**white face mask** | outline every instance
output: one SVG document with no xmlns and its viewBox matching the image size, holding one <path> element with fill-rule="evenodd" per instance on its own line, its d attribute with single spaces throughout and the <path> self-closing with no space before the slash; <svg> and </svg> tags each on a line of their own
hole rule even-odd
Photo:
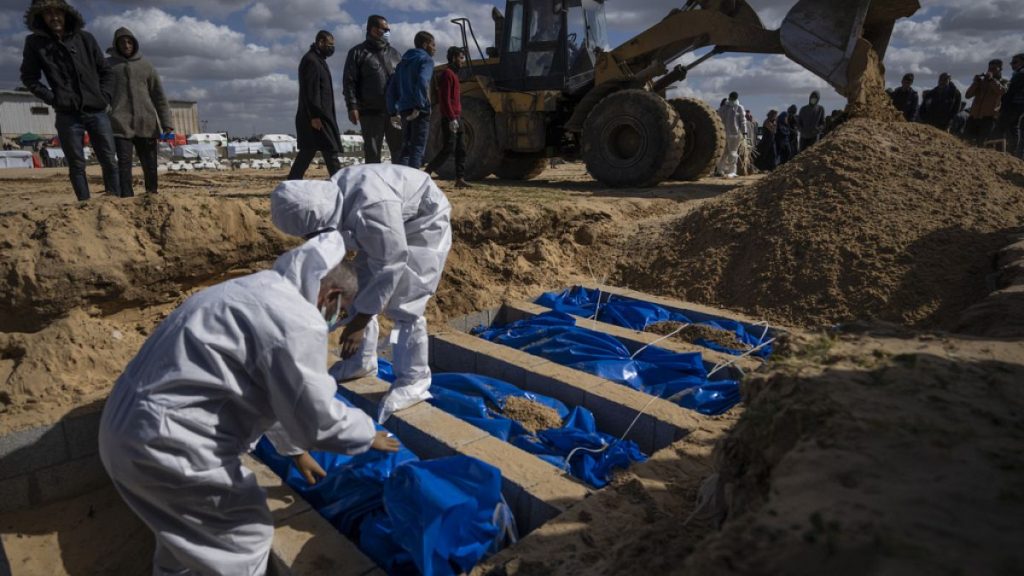
<svg viewBox="0 0 1024 576">
<path fill-rule="evenodd" d="M 333 315 L 328 317 L 329 310 L 326 304 L 320 307 L 320 312 L 327 325 L 328 332 L 334 331 L 338 326 L 341 319 L 342 303 L 340 298 L 336 298 L 337 303 Z"/>
<path fill-rule="evenodd" d="M 382 38 L 388 42 L 391 36 L 391 32 L 390 30 L 383 32 Z"/>
</svg>

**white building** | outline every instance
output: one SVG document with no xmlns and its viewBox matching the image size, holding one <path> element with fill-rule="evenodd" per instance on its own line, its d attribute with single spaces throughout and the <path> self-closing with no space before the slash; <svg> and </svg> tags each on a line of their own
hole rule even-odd
<svg viewBox="0 0 1024 576">
<path fill-rule="evenodd" d="M 44 103 L 29 92 L 10 90 L 0 90 L 0 136 L 5 139 L 13 139 L 25 133 L 34 133 L 47 138 L 56 136 L 55 119 L 55 112 L 50 106 Z"/>
<path fill-rule="evenodd" d="M 55 124 L 56 120 L 55 111 L 29 92 L 13 90 L 0 90 L 0 136 L 5 139 L 12 139 L 26 133 L 33 133 L 49 138 L 57 135 Z M 199 132 L 198 104 L 192 101 L 169 100 L 174 127 L 177 133 L 187 135 Z"/>
</svg>

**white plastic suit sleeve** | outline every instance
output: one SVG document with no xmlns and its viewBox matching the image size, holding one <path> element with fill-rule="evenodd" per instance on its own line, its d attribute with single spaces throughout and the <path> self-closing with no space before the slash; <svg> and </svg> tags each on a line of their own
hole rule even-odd
<svg viewBox="0 0 1024 576">
<path fill-rule="evenodd" d="M 409 255 L 406 239 L 401 204 L 396 201 L 383 201 L 364 207 L 356 218 L 355 228 L 353 235 L 362 253 L 360 257 L 365 258 L 370 280 L 361 287 L 353 305 L 354 309 L 360 313 L 375 315 L 380 313 L 391 298 L 405 270 Z"/>
<path fill-rule="evenodd" d="M 294 455 L 303 451 L 318 449 L 353 455 L 368 451 L 375 433 L 373 420 L 362 411 L 348 407 L 334 398 L 336 383 L 326 372 L 327 355 L 325 333 L 311 329 L 290 331 L 286 340 L 274 346 L 259 358 L 258 365 L 267 384 L 269 401 L 283 433 L 277 433 L 275 446 L 285 450 L 286 455 Z"/>
<path fill-rule="evenodd" d="M 281 423 L 277 422 L 270 428 L 266 430 L 264 434 L 274 447 L 279 454 L 286 456 L 297 456 L 307 451 L 296 445 L 290 438 Z"/>
</svg>

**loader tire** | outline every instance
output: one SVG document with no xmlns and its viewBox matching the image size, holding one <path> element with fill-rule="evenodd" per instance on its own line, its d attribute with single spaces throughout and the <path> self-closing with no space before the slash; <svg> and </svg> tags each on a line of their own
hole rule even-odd
<svg viewBox="0 0 1024 576">
<path fill-rule="evenodd" d="M 524 181 L 533 179 L 540 175 L 546 169 L 548 161 L 545 157 L 517 156 L 506 155 L 502 160 L 495 172 L 495 174 L 499 179 Z"/>
<path fill-rule="evenodd" d="M 495 127 L 495 114 L 487 102 L 478 98 L 464 98 L 462 103 L 463 107 L 460 121 L 463 134 L 463 142 L 466 152 L 465 180 L 480 180 L 492 175 L 502 162 L 502 155 L 498 144 Z M 443 146 L 443 132 L 442 123 L 447 122 L 439 112 L 439 108 L 435 107 L 431 120 L 430 147 L 426 156 L 429 162 Z M 450 180 L 455 179 L 454 150 L 447 161 L 436 170 L 440 178 Z"/>
<path fill-rule="evenodd" d="M 600 101 L 584 121 L 582 156 L 589 173 L 603 184 L 614 187 L 647 187 L 656 185 L 670 176 L 679 164 L 684 144 L 684 126 L 674 108 L 665 100 L 656 94 L 642 90 L 632 89 L 612 93 Z"/>
<path fill-rule="evenodd" d="M 671 177 L 674 180 L 694 181 L 711 175 L 725 148 L 725 132 L 723 124 L 715 111 L 703 101 L 689 98 L 671 99 L 670 102 L 684 124 L 685 130 L 684 149 L 682 158 Z"/>
</svg>

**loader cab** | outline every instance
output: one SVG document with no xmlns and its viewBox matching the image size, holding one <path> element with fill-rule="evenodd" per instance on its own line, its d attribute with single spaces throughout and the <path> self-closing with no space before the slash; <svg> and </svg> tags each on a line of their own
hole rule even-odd
<svg viewBox="0 0 1024 576">
<path fill-rule="evenodd" d="M 500 68 L 497 84 L 503 90 L 558 90 L 575 93 L 592 83 L 597 50 L 608 50 L 607 31 L 603 0 L 508 0 L 506 7 L 500 50 Z"/>
</svg>

